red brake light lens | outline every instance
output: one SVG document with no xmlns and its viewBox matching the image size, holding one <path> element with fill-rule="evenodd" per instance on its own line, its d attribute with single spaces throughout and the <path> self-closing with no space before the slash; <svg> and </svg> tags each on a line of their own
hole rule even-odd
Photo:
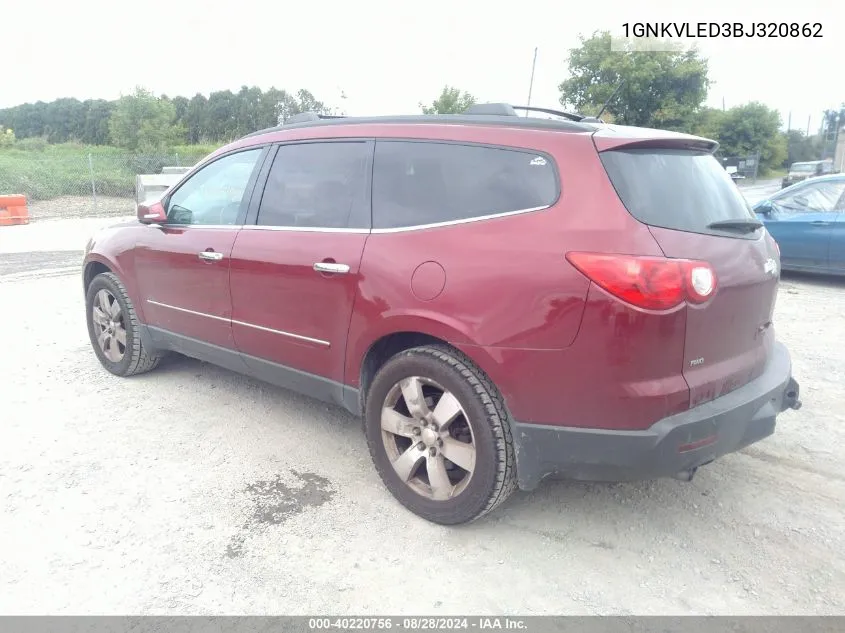
<svg viewBox="0 0 845 633">
<path fill-rule="evenodd" d="M 668 310 L 686 302 L 697 304 L 707 302 L 715 293 L 717 282 L 713 268 L 707 262 L 657 257 L 642 257 L 623 255 L 571 252 L 566 255 L 568 261 L 592 281 L 613 295 L 634 306 L 654 310 Z"/>
</svg>

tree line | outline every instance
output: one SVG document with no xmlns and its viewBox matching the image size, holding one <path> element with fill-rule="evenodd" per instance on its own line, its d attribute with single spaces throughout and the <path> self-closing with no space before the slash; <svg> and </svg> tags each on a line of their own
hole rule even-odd
<svg viewBox="0 0 845 633">
<path fill-rule="evenodd" d="M 16 139 L 43 138 L 49 143 L 77 142 L 95 145 L 114 145 L 128 149 L 156 148 L 169 144 L 223 143 L 260 129 L 277 125 L 296 113 L 310 110 L 329 114 L 329 108 L 306 89 L 290 92 L 273 88 L 265 91 L 258 87 L 243 86 L 237 93 L 229 90 L 213 92 L 208 96 L 197 94 L 191 98 L 162 95 L 157 97 L 143 88 L 137 88 L 134 93 L 113 101 L 94 99 L 82 101 L 72 98 L 64 98 L 49 102 L 30 103 L 0 110 L 0 128 L 13 129 Z"/>
</svg>

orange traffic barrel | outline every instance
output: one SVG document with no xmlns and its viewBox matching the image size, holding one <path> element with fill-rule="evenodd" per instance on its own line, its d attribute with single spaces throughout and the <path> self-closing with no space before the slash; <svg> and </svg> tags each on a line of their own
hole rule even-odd
<svg viewBox="0 0 845 633">
<path fill-rule="evenodd" d="M 6 225 L 29 224 L 29 212 L 25 196 L 23 195 L 0 195 L 0 225 Z"/>
</svg>

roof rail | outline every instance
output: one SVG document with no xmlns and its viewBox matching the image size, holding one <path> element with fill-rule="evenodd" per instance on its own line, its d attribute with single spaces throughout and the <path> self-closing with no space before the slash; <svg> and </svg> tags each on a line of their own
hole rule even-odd
<svg viewBox="0 0 845 633">
<path fill-rule="evenodd" d="M 511 105 L 504 103 L 484 103 L 482 104 L 474 104 L 468 107 L 463 113 L 469 115 L 486 115 L 509 116 L 518 116 Z"/>
<path fill-rule="evenodd" d="M 584 120 L 588 120 L 600 122 L 596 119 L 576 113 L 571 113 L 552 109 L 537 107 L 512 105 L 504 103 L 486 103 L 482 104 L 474 104 L 465 110 L 463 114 L 472 115 L 488 115 L 511 116 L 518 116 L 515 110 L 520 110 L 528 112 L 538 112 L 562 117 L 576 122 Z"/>
<path fill-rule="evenodd" d="M 528 112 L 538 112 L 562 117 L 576 122 L 581 121 L 587 118 L 586 116 L 579 113 L 573 113 L 552 109 L 538 107 L 524 106 L 512 106 L 516 110 L 522 110 Z"/>
<path fill-rule="evenodd" d="M 292 115 L 292 116 L 285 120 L 284 125 L 307 122 L 317 121 L 323 119 L 330 119 L 345 118 L 344 116 L 338 115 L 328 115 L 322 114 L 312 111 L 307 111 Z"/>
<path fill-rule="evenodd" d="M 319 115 L 315 112 L 307 111 L 309 112 L 304 112 L 295 114 L 291 116 L 284 121 L 284 125 L 311 121 L 315 121 L 319 120 Z"/>
</svg>

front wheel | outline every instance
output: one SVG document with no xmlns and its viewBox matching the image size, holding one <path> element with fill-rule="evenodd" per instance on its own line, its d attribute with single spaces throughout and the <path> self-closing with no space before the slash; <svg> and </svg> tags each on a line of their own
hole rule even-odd
<svg viewBox="0 0 845 633">
<path fill-rule="evenodd" d="M 139 335 L 139 322 L 131 301 L 123 284 L 117 276 L 112 273 L 101 273 L 94 278 L 88 288 L 86 295 L 86 307 L 88 331 L 92 346 L 101 364 L 110 372 L 119 376 L 129 376 L 150 371 L 158 365 L 161 355 L 143 345 Z"/>
<path fill-rule="evenodd" d="M 425 346 L 402 352 L 388 361 L 376 375 L 368 392 L 365 413 L 365 430 L 372 459 L 385 485 L 400 503 L 421 517 L 439 524 L 460 524 L 479 518 L 502 503 L 515 488 L 515 461 L 511 433 L 502 399 L 495 387 L 479 368 L 461 354 L 445 346 Z"/>
</svg>

